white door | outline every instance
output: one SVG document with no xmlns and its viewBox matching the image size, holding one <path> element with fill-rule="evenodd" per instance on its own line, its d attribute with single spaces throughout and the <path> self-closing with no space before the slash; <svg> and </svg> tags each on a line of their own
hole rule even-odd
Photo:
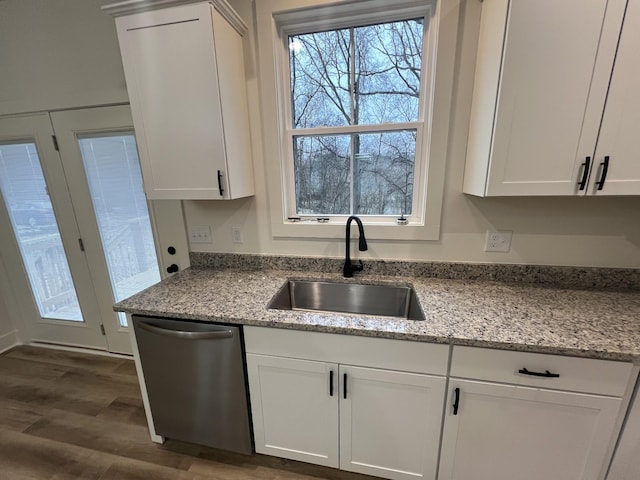
<svg viewBox="0 0 640 480">
<path fill-rule="evenodd" d="M 256 452 L 337 468 L 338 463 L 338 365 L 328 363 L 252 354 L 247 354 L 247 363 Z"/>
<path fill-rule="evenodd" d="M 0 250 L 24 324 L 30 340 L 102 349 L 107 349 L 106 339 L 101 332 L 102 319 L 88 264 L 79 243 L 81 236 L 74 213 L 74 209 L 66 185 L 63 167 L 52 140 L 53 132 L 48 114 L 0 118 L 0 224 L 2 231 L 0 238 Z"/>
<path fill-rule="evenodd" d="M 584 394 L 452 379 L 450 383 L 445 418 L 439 476 L 440 480 L 538 480 L 542 479 L 583 480 L 595 480 L 600 478 L 607 451 L 614 437 L 614 428 L 622 399 Z"/>
<path fill-rule="evenodd" d="M 595 195 L 640 195 L 640 143 L 638 137 L 640 130 L 640 96 L 637 89 L 640 84 L 640 56 L 637 49 L 640 44 L 640 2 L 631 1 L 628 5 L 612 76 L 596 152 L 590 192 Z M 604 176 L 604 183 L 600 184 Z"/>
<path fill-rule="evenodd" d="M 0 186 L 4 200 L 0 206 L 0 223 L 4 232 L 0 241 L 1 252 L 20 311 L 15 313 L 25 326 L 24 340 L 102 349 L 120 353 L 132 353 L 125 316 L 114 312 L 111 305 L 158 281 L 170 265 L 175 264 L 181 269 L 189 266 L 188 249 L 180 200 L 159 201 L 148 207 L 143 190 L 130 112 L 126 105 L 5 118 L 0 119 Z M 55 133 L 60 152 L 55 150 L 53 139 Z M 160 257 L 155 246 L 160 246 Z"/>
<path fill-rule="evenodd" d="M 340 469 L 392 479 L 435 479 L 436 475 L 441 424 L 445 392 L 445 378 L 433 376 L 340 365 Z"/>
<path fill-rule="evenodd" d="M 56 112 L 50 114 L 58 143 L 67 183 L 72 200 L 93 282 L 110 351 L 131 354 L 131 347 L 125 314 L 113 312 L 113 304 L 126 298 L 159 281 L 161 277 L 149 210 L 144 192 L 131 116 L 128 105 Z"/>
</svg>

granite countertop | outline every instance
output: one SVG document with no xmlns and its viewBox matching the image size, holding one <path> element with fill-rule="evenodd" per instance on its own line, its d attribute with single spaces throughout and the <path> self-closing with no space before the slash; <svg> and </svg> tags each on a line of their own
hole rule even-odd
<svg viewBox="0 0 640 480">
<path fill-rule="evenodd" d="M 363 274 L 353 279 L 344 279 L 340 274 L 311 274 L 298 271 L 189 268 L 115 305 L 114 310 L 135 314 L 251 325 L 451 344 L 640 362 L 640 291 L 603 291 L 490 281 L 387 276 Z M 400 320 L 383 317 L 301 311 L 267 310 L 265 306 L 286 280 L 291 278 L 300 279 L 308 278 L 360 283 L 408 283 L 414 286 L 427 321 Z"/>
</svg>

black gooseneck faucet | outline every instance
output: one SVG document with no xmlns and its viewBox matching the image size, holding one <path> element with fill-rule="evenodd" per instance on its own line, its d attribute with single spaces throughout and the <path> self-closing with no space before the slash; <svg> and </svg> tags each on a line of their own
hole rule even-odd
<svg viewBox="0 0 640 480">
<path fill-rule="evenodd" d="M 343 276 L 348 278 L 353 277 L 354 272 L 363 270 L 363 264 L 360 259 L 358 264 L 352 264 L 350 257 L 350 228 L 351 222 L 355 220 L 357 224 L 359 232 L 359 251 L 365 251 L 368 249 L 365 237 L 363 224 L 357 216 L 351 216 L 347 219 L 346 226 L 346 256 L 343 271 Z"/>
</svg>

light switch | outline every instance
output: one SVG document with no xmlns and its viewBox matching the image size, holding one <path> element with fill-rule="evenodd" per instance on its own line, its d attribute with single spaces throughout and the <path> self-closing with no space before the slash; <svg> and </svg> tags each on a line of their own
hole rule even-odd
<svg viewBox="0 0 640 480">
<path fill-rule="evenodd" d="M 191 243 L 213 243 L 211 231 L 211 227 L 207 225 L 202 225 L 198 226 L 189 226 L 189 239 Z"/>
</svg>

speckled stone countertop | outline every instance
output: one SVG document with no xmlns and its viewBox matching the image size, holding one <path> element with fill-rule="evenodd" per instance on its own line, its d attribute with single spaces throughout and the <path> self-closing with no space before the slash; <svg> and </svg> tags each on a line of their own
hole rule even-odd
<svg viewBox="0 0 640 480">
<path fill-rule="evenodd" d="M 320 274 L 281 270 L 248 270 L 201 268 L 186 269 L 116 305 L 115 310 L 135 314 L 242 324 L 282 328 L 484 347 L 640 362 L 640 291 L 611 291 L 561 288 L 544 285 L 504 283 L 494 281 L 388 276 L 365 273 L 349 281 L 338 274 Z M 402 283 L 414 285 L 427 321 L 400 320 L 382 317 L 300 311 L 267 310 L 266 305 L 286 280 L 307 278 L 360 283 Z"/>
</svg>

